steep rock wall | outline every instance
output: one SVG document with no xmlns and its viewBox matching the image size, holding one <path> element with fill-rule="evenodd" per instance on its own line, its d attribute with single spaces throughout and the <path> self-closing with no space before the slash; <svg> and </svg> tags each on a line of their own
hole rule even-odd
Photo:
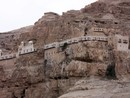
<svg viewBox="0 0 130 98">
<path fill-rule="evenodd" d="M 88 90 L 91 83 L 85 82 L 86 86 L 82 85 L 77 87 L 77 82 L 84 78 L 88 79 L 92 77 L 98 77 L 98 79 L 121 79 L 125 81 L 129 79 L 129 56 L 127 52 L 114 51 L 112 47 L 109 43 L 105 42 L 92 41 L 82 42 L 71 45 L 64 46 L 57 50 L 57 53 L 62 54 L 60 55 L 51 54 L 51 59 L 45 59 L 45 50 L 43 49 L 44 45 L 50 43 L 55 42 L 59 42 L 68 39 L 85 35 L 95 35 L 112 36 L 116 34 L 129 35 L 129 6 L 125 6 L 130 4 L 121 2 L 116 4 L 114 3 L 109 4 L 99 1 L 101 2 L 96 2 L 80 10 L 76 11 L 74 10 L 64 13 L 61 16 L 55 13 L 47 13 L 32 26 L 29 28 L 25 28 L 21 30 L 16 31 L 12 31 L 16 37 L 12 36 L 11 33 L 4 34 L 0 34 L 1 40 L 0 38 L 1 48 L 6 52 L 17 52 L 17 48 L 21 41 L 25 41 L 26 42 L 30 40 L 34 40 L 34 45 L 37 49 L 37 52 L 31 54 L 23 55 L 16 59 L 8 60 L 4 61 L 0 61 L 0 92 L 1 98 L 57 98 L 61 95 L 67 92 L 72 91 L 81 90 L 80 94 L 75 97 L 73 98 L 78 98 L 77 96 L 81 96 L 79 98 L 83 98 L 82 94 L 82 90 Z M 118 94 L 111 97 L 116 98 L 120 96 L 129 96 L 128 92 L 126 92 L 130 89 L 124 87 L 122 81 L 119 86 L 117 81 L 110 87 L 116 87 L 113 85 L 117 85 L 117 91 L 114 93 Z M 107 85 L 106 88 L 98 85 L 102 80 L 92 80 L 95 81 L 93 85 L 96 85 L 96 88 L 105 90 L 110 84 L 103 81 L 104 85 Z M 103 32 L 94 32 L 92 27 L 104 28 Z M 127 91 L 119 95 L 120 90 L 120 86 Z M 96 89 L 93 98 L 99 97 Z M 70 96 L 64 97 L 64 94 L 62 98 L 72 98 L 75 93 Z M 106 96 L 104 95 L 112 89 L 110 89 L 103 94 L 100 93 L 101 96 Z M 53 49 L 48 51 L 51 53 L 54 51 Z M 88 93 L 84 96 L 90 96 Z M 106 15 L 110 14 L 106 19 Z M 11 37 L 6 37 L 9 35 Z"/>
</svg>

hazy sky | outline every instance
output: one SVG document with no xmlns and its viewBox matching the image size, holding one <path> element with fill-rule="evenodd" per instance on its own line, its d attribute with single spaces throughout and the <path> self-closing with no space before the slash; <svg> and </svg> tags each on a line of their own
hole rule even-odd
<svg viewBox="0 0 130 98">
<path fill-rule="evenodd" d="M 96 1 L 97 0 L 0 0 L 0 32 L 11 31 L 9 30 L 17 29 L 21 27 L 22 27 L 34 24 L 34 22 L 35 22 L 45 14 L 43 13 L 50 11 L 55 12 L 61 14 L 63 13 L 61 12 L 67 12 L 65 11 L 73 9 L 78 10 L 82 8 L 86 5 Z"/>
</svg>

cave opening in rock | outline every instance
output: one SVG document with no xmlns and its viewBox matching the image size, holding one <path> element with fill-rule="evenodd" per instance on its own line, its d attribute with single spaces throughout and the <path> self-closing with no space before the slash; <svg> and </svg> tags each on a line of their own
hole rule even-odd
<svg viewBox="0 0 130 98">
<path fill-rule="evenodd" d="M 67 47 L 67 43 L 64 43 L 63 47 L 62 45 L 62 51 L 64 51 Z"/>
<path fill-rule="evenodd" d="M 25 98 L 25 89 L 24 89 L 21 95 L 21 98 Z"/>
<path fill-rule="evenodd" d="M 113 63 L 109 65 L 108 66 L 106 70 L 106 77 L 109 79 L 116 79 L 115 64 L 116 63 Z"/>
<path fill-rule="evenodd" d="M 85 35 L 87 35 L 88 28 L 85 28 L 84 31 Z"/>
<path fill-rule="evenodd" d="M 17 98 L 14 93 L 13 91 L 12 96 L 12 98 Z"/>
</svg>

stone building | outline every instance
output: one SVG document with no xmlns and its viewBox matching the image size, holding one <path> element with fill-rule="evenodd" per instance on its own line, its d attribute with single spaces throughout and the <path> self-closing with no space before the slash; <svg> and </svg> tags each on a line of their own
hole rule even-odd
<svg viewBox="0 0 130 98">
<path fill-rule="evenodd" d="M 18 57 L 19 57 L 20 54 L 24 54 L 31 53 L 35 51 L 36 51 L 36 50 L 33 45 L 33 41 L 30 41 L 26 44 L 23 42 L 22 41 L 18 49 L 18 53 L 11 53 L 3 54 L 3 52 L 0 48 L 0 59 L 1 61 L 4 60 L 12 59 Z"/>
<path fill-rule="evenodd" d="M 33 43 L 33 41 L 30 41 L 26 44 L 23 42 L 22 41 L 18 49 L 18 54 L 23 54 L 30 53 L 35 51 Z"/>
<path fill-rule="evenodd" d="M 107 29 L 105 28 L 93 27 L 89 30 L 89 31 L 87 35 L 102 36 L 107 36 L 105 34 L 107 31 Z"/>
<path fill-rule="evenodd" d="M 52 12 L 48 12 L 43 14 L 45 15 L 42 17 L 44 17 L 43 20 L 46 21 L 50 21 L 54 20 L 60 16 L 56 13 Z"/>
<path fill-rule="evenodd" d="M 44 46 L 44 49 L 47 49 L 59 47 L 59 43 L 57 42 L 53 42 L 55 43 L 51 43 Z"/>
<path fill-rule="evenodd" d="M 119 51 L 128 51 L 129 49 L 129 37 L 128 36 L 116 35 L 115 35 L 113 44 L 114 42 L 115 44 L 115 49 L 117 49 Z"/>
<path fill-rule="evenodd" d="M 64 60 L 65 58 L 65 56 L 64 52 L 60 51 L 59 53 L 58 48 L 50 48 L 52 49 L 45 50 L 44 55 L 45 60 L 49 61 L 48 60 L 54 61 L 52 62 L 56 64 L 57 64 Z"/>
<path fill-rule="evenodd" d="M 4 60 L 11 59 L 16 57 L 16 53 L 7 54 L 3 54 L 3 52 L 4 51 L 0 50 L 0 60 Z"/>
<path fill-rule="evenodd" d="M 16 54 L 14 53 L 10 54 L 8 54 L 0 56 L 0 60 L 4 60 L 11 59 L 16 57 Z"/>
<path fill-rule="evenodd" d="M 67 44 L 68 45 L 80 42 L 87 41 L 107 41 L 107 37 L 105 36 L 79 36 L 81 37 L 77 37 L 65 40 L 66 41 L 59 42 L 55 42 L 45 45 L 44 44 L 44 49 L 47 50 L 48 49 L 61 47 Z"/>
</svg>

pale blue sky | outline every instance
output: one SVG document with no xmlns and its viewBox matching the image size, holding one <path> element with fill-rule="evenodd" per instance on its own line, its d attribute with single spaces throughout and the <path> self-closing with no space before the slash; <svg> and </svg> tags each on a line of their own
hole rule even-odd
<svg viewBox="0 0 130 98">
<path fill-rule="evenodd" d="M 78 10 L 82 8 L 86 5 L 96 1 L 97 0 L 0 0 L 0 32 L 10 31 L 11 30 L 18 29 L 18 28 L 30 25 L 33 25 L 34 23 L 35 22 L 44 15 L 45 12 L 50 12 L 48 11 L 59 13 L 57 14 L 62 14 L 62 12 L 66 12 L 68 10 L 75 9 L 73 10 Z"/>
</svg>

